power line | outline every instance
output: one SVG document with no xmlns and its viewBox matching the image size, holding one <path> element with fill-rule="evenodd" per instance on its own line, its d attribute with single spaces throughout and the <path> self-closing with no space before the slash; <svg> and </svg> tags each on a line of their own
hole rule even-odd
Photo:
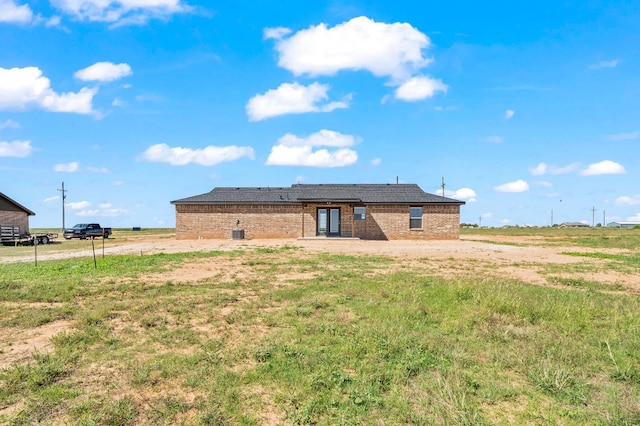
<svg viewBox="0 0 640 426">
<path fill-rule="evenodd" d="M 62 232 L 64 232 L 65 226 L 65 207 L 66 193 L 69 190 L 65 190 L 64 186 L 64 182 L 62 182 L 62 189 L 56 189 L 62 193 Z"/>
</svg>

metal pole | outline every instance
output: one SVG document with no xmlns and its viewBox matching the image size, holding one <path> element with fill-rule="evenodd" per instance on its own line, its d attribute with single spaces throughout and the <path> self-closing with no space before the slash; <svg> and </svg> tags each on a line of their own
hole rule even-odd
<svg viewBox="0 0 640 426">
<path fill-rule="evenodd" d="M 94 243 L 95 237 L 93 236 L 91 237 L 92 245 L 93 257 L 94 265 L 94 269 L 97 269 L 97 265 L 95 251 L 95 247 Z"/>
<path fill-rule="evenodd" d="M 37 267 L 37 248 L 38 242 L 37 238 L 34 237 L 33 243 L 34 245 L 34 253 L 35 267 Z"/>
<path fill-rule="evenodd" d="M 64 182 L 62 182 L 62 188 L 57 190 L 62 192 L 62 232 L 64 232 L 65 226 L 65 208 L 66 192 L 67 192 L 64 187 Z"/>
</svg>

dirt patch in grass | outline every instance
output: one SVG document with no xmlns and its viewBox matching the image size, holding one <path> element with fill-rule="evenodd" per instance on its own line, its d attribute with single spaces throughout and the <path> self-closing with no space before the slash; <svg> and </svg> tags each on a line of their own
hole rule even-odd
<svg viewBox="0 0 640 426">
<path fill-rule="evenodd" d="M 53 348 L 52 338 L 59 333 L 68 331 L 72 329 L 71 321 L 61 320 L 42 325 L 34 328 L 22 328 L 0 327 L 0 369 L 6 368 L 15 363 L 23 363 L 29 361 L 34 353 L 45 353 L 49 351 Z"/>
<path fill-rule="evenodd" d="M 317 267 L 311 271 L 303 265 L 293 266 L 289 265 L 287 270 L 278 271 L 272 256 L 260 256 L 260 250 L 275 250 L 289 248 L 283 256 L 302 259 L 316 253 L 328 253 L 346 255 L 363 255 L 389 257 L 393 259 L 391 263 L 381 264 L 376 273 L 387 274 L 418 266 L 433 274 L 444 277 L 475 274 L 479 271 L 492 271 L 496 274 L 538 285 L 553 285 L 539 266 L 544 265 L 566 265 L 584 262 L 584 258 L 563 254 L 564 251 L 620 253 L 625 251 L 618 249 L 594 249 L 578 247 L 552 246 L 545 244 L 551 237 L 536 236 L 468 235 L 459 240 L 395 241 L 376 241 L 332 239 L 232 240 L 177 240 L 170 238 L 148 237 L 124 241 L 105 249 L 105 254 L 128 254 L 141 256 L 158 253 L 201 252 L 219 251 L 228 252 L 239 250 L 251 253 L 250 261 L 244 256 L 237 258 L 222 255 L 205 259 L 193 259 L 176 269 L 143 277 L 142 282 L 152 284 L 163 284 L 167 282 L 247 282 L 260 280 L 261 274 L 268 273 L 271 278 L 276 277 L 279 285 L 287 285 L 298 280 L 309 280 L 319 275 Z M 614 272 L 597 271 L 580 277 L 612 285 L 618 291 L 621 286 L 632 295 L 640 292 L 640 274 L 625 274 Z M 53 251 L 39 256 L 40 260 L 80 257 L 88 257 L 92 254 L 85 250 L 65 250 L 63 242 Z M 0 262 L 32 261 L 30 257 L 19 256 L 0 256 Z M 605 265 L 600 259 L 588 259 L 591 265 Z M 325 268 L 330 269 L 332 265 L 328 262 Z"/>
</svg>

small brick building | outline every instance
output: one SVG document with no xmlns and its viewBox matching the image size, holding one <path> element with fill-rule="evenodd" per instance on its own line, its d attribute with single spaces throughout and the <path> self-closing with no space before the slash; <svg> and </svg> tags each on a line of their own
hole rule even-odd
<svg viewBox="0 0 640 426">
<path fill-rule="evenodd" d="M 35 215 L 35 213 L 0 192 L 0 229 L 3 235 L 25 235 L 29 233 L 29 216 Z"/>
<path fill-rule="evenodd" d="M 225 187 L 215 188 L 207 193 L 170 202 L 176 207 L 176 239 L 230 239 L 234 229 L 244 230 L 244 237 L 252 239 L 275 238 L 348 237 L 372 240 L 412 239 L 459 239 L 460 207 L 465 202 L 424 192 L 417 184 L 297 184 L 287 188 L 239 188 Z"/>
</svg>

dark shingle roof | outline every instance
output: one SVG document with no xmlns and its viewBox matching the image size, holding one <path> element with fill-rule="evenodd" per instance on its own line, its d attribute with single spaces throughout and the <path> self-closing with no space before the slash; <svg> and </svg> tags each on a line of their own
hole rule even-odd
<svg viewBox="0 0 640 426">
<path fill-rule="evenodd" d="M 424 192 L 418 185 L 414 184 L 296 184 L 286 188 L 280 188 L 260 187 L 256 188 L 244 187 L 218 187 L 207 193 L 172 201 L 172 204 L 297 204 L 307 202 L 342 202 L 372 204 L 466 204 L 461 201 Z"/>
</svg>

